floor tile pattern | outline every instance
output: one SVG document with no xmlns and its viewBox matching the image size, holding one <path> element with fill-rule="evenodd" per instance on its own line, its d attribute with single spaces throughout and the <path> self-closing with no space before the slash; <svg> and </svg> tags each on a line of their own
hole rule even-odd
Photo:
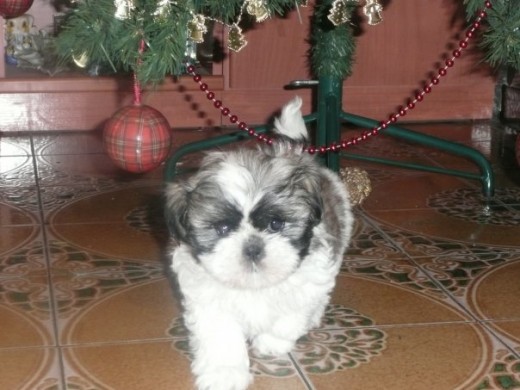
<svg viewBox="0 0 520 390">
<path fill-rule="evenodd" d="M 300 339 L 294 350 L 283 357 L 260 356 L 250 351 L 255 381 L 251 389 L 318 390 L 338 389 L 453 390 L 520 389 L 520 169 L 512 159 L 509 137 L 517 131 L 491 122 L 410 125 L 415 130 L 463 143 L 483 152 L 492 163 L 497 179 L 496 195 L 491 199 L 484 198 L 479 183 L 468 179 L 404 169 L 347 159 L 341 163 L 367 170 L 374 190 L 354 211 L 356 220 L 352 242 L 343 262 L 337 284 L 321 325 Z M 0 375 L 0 390 L 76 390 L 193 389 L 186 330 L 175 284 L 168 270 L 168 234 L 162 218 L 162 168 L 140 175 L 120 172 L 103 152 L 101 135 L 96 132 L 0 135 Z M 355 147 L 358 153 L 456 169 L 477 170 L 469 161 L 443 152 L 382 136 Z M 183 166 L 189 169 L 198 159 L 192 155 Z"/>
</svg>

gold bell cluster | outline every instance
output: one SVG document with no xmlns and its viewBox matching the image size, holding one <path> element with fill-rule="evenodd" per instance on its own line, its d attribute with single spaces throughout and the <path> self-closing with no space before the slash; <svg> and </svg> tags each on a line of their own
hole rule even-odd
<svg viewBox="0 0 520 390">
<path fill-rule="evenodd" d="M 187 27 L 189 40 L 196 43 L 203 43 L 204 35 L 207 31 L 205 23 L 207 19 L 224 25 L 228 27 L 227 47 L 234 52 L 239 52 L 247 45 L 247 41 L 243 32 L 239 25 L 240 25 L 243 16 L 246 15 L 253 18 L 255 22 L 260 23 L 270 18 L 271 14 L 268 4 L 268 0 L 245 0 L 242 5 L 237 20 L 230 24 L 227 24 L 219 20 L 207 17 L 201 14 L 194 14 L 192 18 L 188 23 Z M 307 0 L 295 0 L 296 6 L 307 6 Z M 114 0 L 117 1 L 130 1 L 128 0 Z"/>
<path fill-rule="evenodd" d="M 230 24 L 227 24 L 219 20 L 206 17 L 201 14 L 194 14 L 187 26 L 189 40 L 195 43 L 201 43 L 204 39 L 204 35 L 207 31 L 206 22 L 207 18 L 228 27 L 227 47 L 234 52 L 239 52 L 247 45 L 247 41 L 243 32 L 239 25 L 244 15 L 254 18 L 255 22 L 259 23 L 268 19 L 271 15 L 268 5 L 268 0 L 245 0 L 242 5 L 237 20 Z M 328 19 L 336 26 L 349 22 L 351 18 L 348 3 L 364 4 L 362 8 L 363 12 L 367 19 L 368 24 L 373 25 L 379 24 L 383 20 L 382 15 L 383 7 L 378 0 L 334 0 L 328 15 Z M 119 15 L 125 15 L 132 6 L 132 0 L 115 0 L 115 2 L 120 4 L 119 9 Z M 306 7 L 308 4 L 308 0 L 295 0 L 296 6 Z"/>
<path fill-rule="evenodd" d="M 360 3 L 360 0 L 334 0 L 328 15 L 328 19 L 336 26 L 349 22 L 351 18 L 348 8 L 348 3 Z M 383 8 L 379 1 L 380 0 L 365 0 L 362 10 L 367 19 L 367 23 L 370 25 L 376 25 L 382 22 L 383 20 L 382 14 Z"/>
<path fill-rule="evenodd" d="M 204 40 L 204 34 L 208 31 L 205 23 L 205 19 L 204 15 L 200 14 L 195 14 L 192 18 L 188 23 L 188 36 L 191 41 L 197 43 L 202 43 Z"/>
</svg>

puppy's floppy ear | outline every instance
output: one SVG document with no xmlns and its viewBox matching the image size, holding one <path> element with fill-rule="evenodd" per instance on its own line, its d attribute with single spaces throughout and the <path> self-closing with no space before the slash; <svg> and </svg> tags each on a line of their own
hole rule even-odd
<svg viewBox="0 0 520 390">
<path fill-rule="evenodd" d="M 179 241 L 184 241 L 186 236 L 187 226 L 186 216 L 188 204 L 188 190 L 183 184 L 177 183 L 172 183 L 167 186 L 165 195 L 166 197 L 165 218 L 171 235 Z"/>
<path fill-rule="evenodd" d="M 290 185 L 294 188 L 302 188 L 307 195 L 306 197 L 306 201 L 310 209 L 309 221 L 313 227 L 321 222 L 323 206 L 323 201 L 321 192 L 322 176 L 319 170 L 313 165 L 308 165 L 304 164 L 299 166 L 294 170 L 290 180 Z"/>
</svg>

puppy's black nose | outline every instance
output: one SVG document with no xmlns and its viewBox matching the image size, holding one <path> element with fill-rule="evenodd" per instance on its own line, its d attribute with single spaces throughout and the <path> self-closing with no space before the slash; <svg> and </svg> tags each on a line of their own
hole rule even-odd
<svg viewBox="0 0 520 390">
<path fill-rule="evenodd" d="M 243 254 L 246 259 L 256 264 L 260 262 L 265 255 L 265 245 L 262 239 L 256 236 L 251 236 L 245 243 L 243 249 Z"/>
</svg>

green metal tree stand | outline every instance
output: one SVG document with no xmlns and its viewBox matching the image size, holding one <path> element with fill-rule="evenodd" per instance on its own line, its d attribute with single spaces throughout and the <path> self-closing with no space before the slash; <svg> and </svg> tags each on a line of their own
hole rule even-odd
<svg viewBox="0 0 520 390">
<path fill-rule="evenodd" d="M 418 164 L 362 155 L 349 152 L 329 152 L 321 156 L 325 165 L 334 171 L 338 172 L 340 167 L 340 158 L 348 158 L 404 168 L 454 176 L 479 181 L 482 187 L 482 193 L 487 198 L 494 196 L 494 177 L 491 165 L 484 155 L 474 149 L 464 145 L 417 132 L 394 125 L 389 125 L 383 132 L 387 135 L 436 149 L 471 160 L 479 168 L 479 173 L 462 170 L 447 169 L 436 166 Z M 306 124 L 316 122 L 316 145 L 330 145 L 334 143 L 339 143 L 342 123 L 349 123 L 361 128 L 372 129 L 380 125 L 377 121 L 342 111 L 342 92 L 343 80 L 333 77 L 321 77 L 317 80 L 307 81 L 296 81 L 290 84 L 294 87 L 316 86 L 318 90 L 316 111 L 303 117 Z M 229 134 L 187 144 L 182 146 L 168 159 L 165 169 L 165 181 L 172 181 L 178 172 L 177 165 L 182 158 L 189 154 L 247 139 L 249 135 L 243 131 L 239 130 Z M 267 125 L 255 126 L 255 132 L 262 134 L 269 130 Z"/>
</svg>

